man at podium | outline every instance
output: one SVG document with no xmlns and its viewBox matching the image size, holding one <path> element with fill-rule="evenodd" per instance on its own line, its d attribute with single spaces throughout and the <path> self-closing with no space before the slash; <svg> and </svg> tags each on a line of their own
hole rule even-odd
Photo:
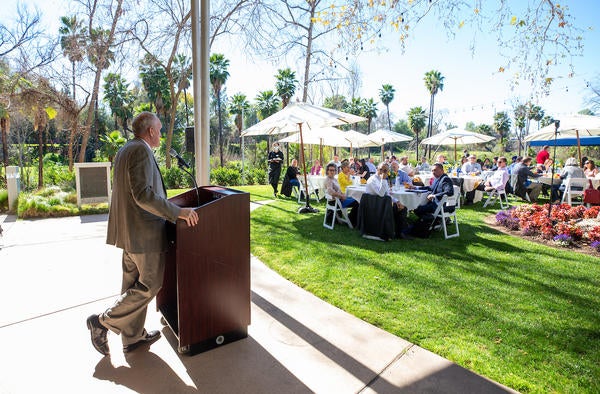
<svg viewBox="0 0 600 394">
<path fill-rule="evenodd" d="M 147 306 L 156 295 L 162 286 L 165 258 L 167 249 L 166 220 L 173 222 L 180 218 L 186 221 L 189 226 L 198 224 L 198 216 L 194 208 L 182 208 L 167 200 L 166 192 L 162 178 L 152 150 L 160 145 L 161 122 L 157 116 L 149 112 L 142 112 L 133 121 L 132 126 L 135 138 L 129 141 L 120 149 L 115 158 L 112 195 L 108 222 L 107 243 L 123 249 L 122 262 L 123 275 L 122 280 L 121 295 L 113 306 L 102 313 L 88 317 L 87 322 L 94 348 L 105 356 L 109 354 L 107 335 L 108 329 L 121 335 L 124 352 L 132 351 L 141 345 L 154 343 L 160 336 L 160 331 L 148 331 L 144 328 Z"/>
</svg>

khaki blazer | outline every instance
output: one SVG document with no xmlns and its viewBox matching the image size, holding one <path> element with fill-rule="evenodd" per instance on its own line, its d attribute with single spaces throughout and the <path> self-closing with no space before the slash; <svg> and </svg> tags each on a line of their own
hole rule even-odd
<svg viewBox="0 0 600 394">
<path fill-rule="evenodd" d="M 118 152 L 114 161 L 113 185 L 107 232 L 107 243 L 118 247 L 130 253 L 162 252 L 167 250 L 166 221 L 176 222 L 181 208 L 167 200 L 163 181 L 152 151 L 145 141 L 136 138 L 127 142 Z"/>
</svg>

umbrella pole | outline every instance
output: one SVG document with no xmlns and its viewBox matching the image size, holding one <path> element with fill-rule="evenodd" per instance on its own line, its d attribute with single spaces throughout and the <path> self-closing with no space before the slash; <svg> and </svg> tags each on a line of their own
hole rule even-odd
<svg viewBox="0 0 600 394">
<path fill-rule="evenodd" d="M 455 164 L 457 164 L 457 139 L 454 139 L 454 150 Z"/>
<path fill-rule="evenodd" d="M 297 213 L 314 213 L 319 211 L 316 209 L 311 207 L 309 202 L 310 196 L 308 190 L 308 184 L 306 170 L 306 165 L 305 160 L 303 139 L 302 128 L 302 123 L 298 123 L 299 127 L 300 141 L 300 156 L 302 165 L 304 181 L 305 189 L 305 194 L 306 202 L 305 206 L 299 209 Z"/>
<path fill-rule="evenodd" d="M 554 176 L 556 163 L 556 143 L 557 139 L 558 129 L 560 125 L 560 121 L 558 120 L 554 120 L 555 127 L 554 140 L 553 162 L 552 168 L 551 179 L 550 200 L 552 199 L 552 192 L 554 180 Z M 551 218 L 552 205 L 553 201 L 550 201 L 549 206 L 548 213 L 548 218 Z"/>
<path fill-rule="evenodd" d="M 577 144 L 579 160 L 580 166 L 582 163 L 582 157 L 581 150 L 580 139 L 578 130 L 576 130 Z"/>
</svg>

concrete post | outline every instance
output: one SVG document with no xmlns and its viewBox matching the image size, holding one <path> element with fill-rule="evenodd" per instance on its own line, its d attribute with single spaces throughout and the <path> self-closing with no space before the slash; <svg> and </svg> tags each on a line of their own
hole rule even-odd
<svg viewBox="0 0 600 394">
<path fill-rule="evenodd" d="M 8 196 L 8 203 L 9 211 L 16 212 L 17 208 L 16 204 L 18 196 L 20 192 L 20 175 L 18 166 L 7 166 L 6 169 L 7 186 Z"/>
</svg>

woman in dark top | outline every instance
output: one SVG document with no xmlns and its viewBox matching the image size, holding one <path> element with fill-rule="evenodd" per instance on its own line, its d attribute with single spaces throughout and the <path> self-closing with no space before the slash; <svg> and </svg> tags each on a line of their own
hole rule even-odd
<svg viewBox="0 0 600 394">
<path fill-rule="evenodd" d="M 281 194 L 285 195 L 290 198 L 293 186 L 300 188 L 300 183 L 298 179 L 298 176 L 300 173 L 297 160 L 293 159 L 290 165 L 287 169 L 282 184 L 281 190 Z"/>
</svg>

